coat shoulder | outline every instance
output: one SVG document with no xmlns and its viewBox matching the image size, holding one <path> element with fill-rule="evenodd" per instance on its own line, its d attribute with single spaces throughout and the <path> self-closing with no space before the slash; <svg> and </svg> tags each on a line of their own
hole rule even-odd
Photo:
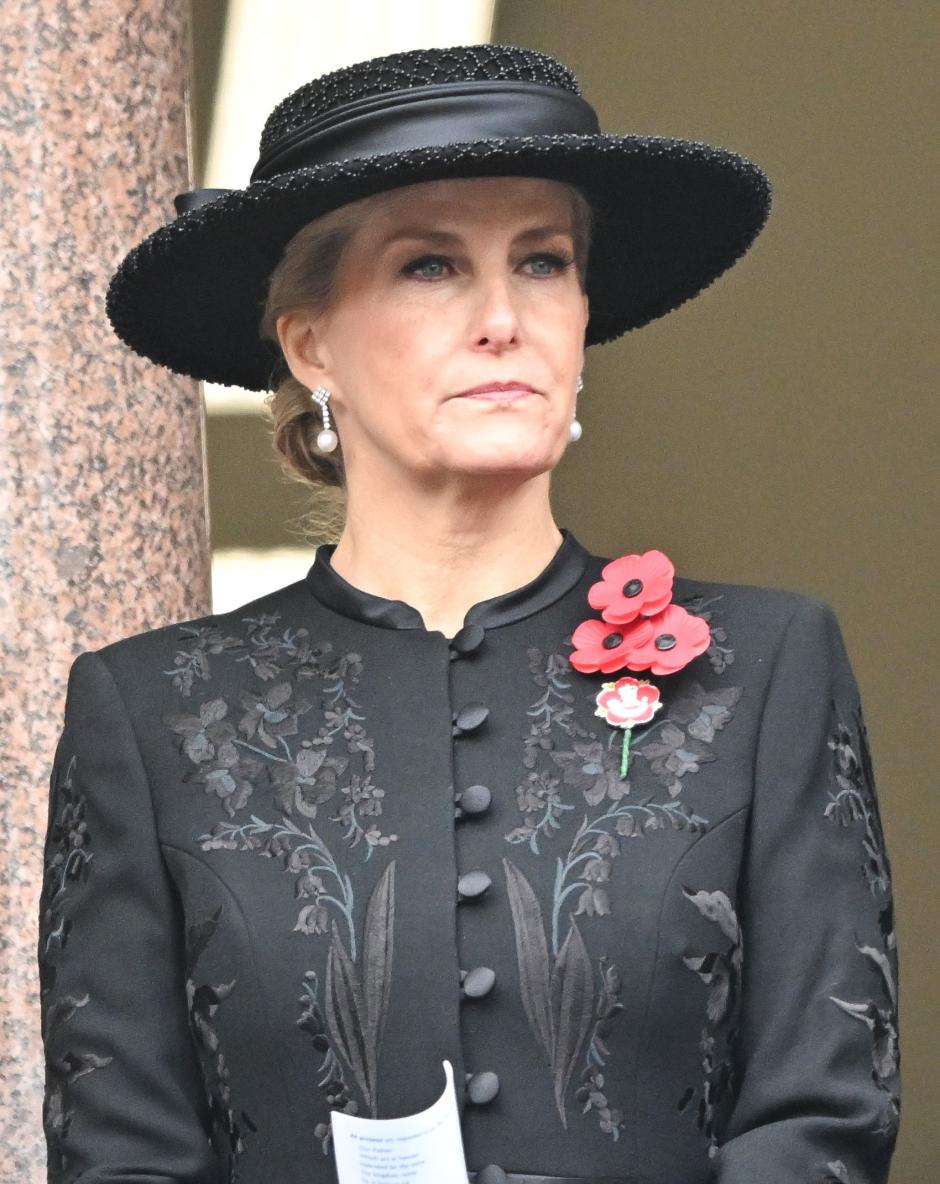
<svg viewBox="0 0 940 1184">
<path fill-rule="evenodd" d="M 282 618 L 294 620 L 301 611 L 308 616 L 312 599 L 303 578 L 221 613 L 211 613 L 175 620 L 119 639 L 91 651 L 104 661 L 115 676 L 145 669 L 154 669 L 156 664 L 167 662 L 171 664 L 181 647 L 200 637 L 210 638 L 217 636 L 221 644 L 226 636 L 242 634 L 253 623 L 275 624 Z"/>
<path fill-rule="evenodd" d="M 810 594 L 779 587 L 711 581 L 678 575 L 674 582 L 674 600 L 682 604 L 691 611 L 707 611 L 712 605 L 724 614 L 725 620 L 760 626 L 772 632 L 780 632 L 795 618 L 802 615 L 812 618 L 830 618 L 836 616 L 833 607 L 825 600 Z"/>
</svg>

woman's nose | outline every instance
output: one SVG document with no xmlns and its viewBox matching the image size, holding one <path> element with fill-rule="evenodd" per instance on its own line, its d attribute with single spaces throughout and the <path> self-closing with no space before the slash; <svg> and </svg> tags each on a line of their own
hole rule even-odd
<svg viewBox="0 0 940 1184">
<path fill-rule="evenodd" d="M 475 332 L 477 343 L 481 345 L 500 346 L 514 343 L 517 339 L 519 331 L 519 320 L 513 291 L 509 277 L 501 276 L 480 280 L 480 293 Z"/>
</svg>

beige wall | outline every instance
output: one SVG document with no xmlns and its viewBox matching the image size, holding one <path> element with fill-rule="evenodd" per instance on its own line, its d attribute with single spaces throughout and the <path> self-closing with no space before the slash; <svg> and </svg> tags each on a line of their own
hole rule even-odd
<svg viewBox="0 0 940 1184">
<path fill-rule="evenodd" d="M 589 352 L 579 410 L 585 433 L 554 477 L 556 519 L 601 553 L 660 544 L 689 573 L 724 580 L 780 585 L 823 596 L 839 611 L 865 701 L 897 894 L 902 1007 L 903 1120 L 891 1184 L 918 1184 L 936 1177 L 940 1151 L 935 1113 L 937 978 L 936 879 L 930 873 L 938 831 L 936 783 L 937 685 L 927 651 L 936 647 L 937 513 L 936 271 L 928 250 L 936 244 L 935 200 L 927 197 L 937 178 L 937 38 L 940 13 L 936 0 L 888 4 L 863 0 L 773 2 L 658 0 L 505 0 L 497 6 L 493 40 L 528 45 L 559 57 L 574 69 L 607 130 L 683 136 L 728 146 L 751 156 L 767 170 L 775 186 L 775 212 L 749 255 L 702 296 L 663 320 Z M 608 492 L 599 474 L 618 484 Z"/>
</svg>

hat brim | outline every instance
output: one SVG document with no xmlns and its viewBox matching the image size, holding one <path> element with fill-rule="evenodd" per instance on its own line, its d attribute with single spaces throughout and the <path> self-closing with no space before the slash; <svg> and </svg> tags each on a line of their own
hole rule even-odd
<svg viewBox="0 0 940 1184">
<path fill-rule="evenodd" d="M 392 188 L 436 179 L 481 176 L 535 176 L 567 181 L 582 188 L 596 212 L 586 285 L 590 309 L 586 345 L 609 341 L 672 311 L 707 287 L 744 254 L 762 228 L 770 211 L 771 186 L 763 171 L 745 157 L 713 145 L 665 137 L 563 134 L 519 137 L 420 148 L 300 169 L 251 185 L 199 206 L 152 233 L 125 256 L 110 281 L 105 310 L 117 335 L 136 352 L 179 374 L 259 391 L 271 389 L 279 354 L 273 343 L 262 340 L 258 330 L 270 276 L 290 238 L 306 223 L 350 201 Z"/>
</svg>

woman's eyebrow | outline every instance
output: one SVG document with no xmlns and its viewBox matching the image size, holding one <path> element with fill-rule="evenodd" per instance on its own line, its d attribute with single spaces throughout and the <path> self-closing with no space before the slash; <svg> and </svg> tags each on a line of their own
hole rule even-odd
<svg viewBox="0 0 940 1184">
<path fill-rule="evenodd" d="M 394 231 L 380 243 L 380 250 L 402 240 L 414 240 L 428 242 L 443 246 L 453 247 L 463 245 L 463 239 L 457 233 L 418 226 L 405 226 Z M 520 232 L 513 239 L 514 244 L 538 241 L 558 235 L 572 236 L 572 230 L 570 226 L 555 224 L 532 227 Z"/>
</svg>

